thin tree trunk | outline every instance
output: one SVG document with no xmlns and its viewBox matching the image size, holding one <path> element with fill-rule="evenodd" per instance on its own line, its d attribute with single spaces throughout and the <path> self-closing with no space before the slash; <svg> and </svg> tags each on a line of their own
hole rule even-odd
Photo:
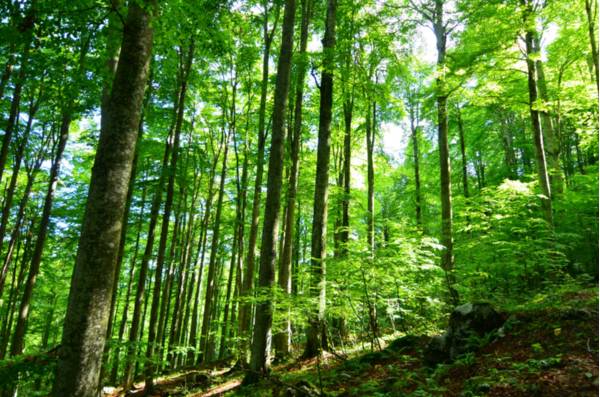
<svg viewBox="0 0 600 397">
<path fill-rule="evenodd" d="M 597 36 L 596 31 L 595 24 L 597 13 L 597 2 L 593 0 L 585 0 L 585 4 L 586 14 L 588 26 L 588 31 L 591 49 L 591 53 L 594 65 L 595 71 L 595 77 L 597 89 L 598 91 L 600 89 L 599 80 L 599 59 L 598 48 L 596 40 Z M 596 6 L 594 10 L 594 5 Z"/>
<path fill-rule="evenodd" d="M 194 42 L 192 38 L 188 48 L 187 57 L 184 65 L 181 65 L 182 69 L 179 96 L 177 103 L 178 109 L 175 128 L 173 136 L 173 147 L 170 162 L 167 188 L 158 250 L 156 262 L 156 271 L 154 283 L 153 296 L 150 314 L 150 318 L 148 338 L 148 346 L 146 352 L 146 358 L 149 360 L 145 367 L 145 392 L 148 393 L 153 390 L 153 380 L 156 367 L 153 361 L 155 352 L 156 342 L 161 340 L 157 334 L 158 321 L 162 274 L 165 258 L 171 212 L 173 201 L 178 158 L 179 154 L 180 138 L 183 122 L 188 79 L 194 54 Z"/>
<path fill-rule="evenodd" d="M 37 103 L 33 97 L 29 107 L 29 112 L 27 124 L 16 153 L 13 166 L 12 173 L 7 192 L 4 198 L 0 224 L 0 252 L 2 251 L 5 234 L 9 219 L 12 202 L 16 188 L 20 169 L 24 160 L 24 156 L 32 126 L 33 121 L 39 105 L 40 97 L 38 97 Z M 0 276 L 0 298 L 2 295 L 2 291 L 7 269 L 7 263 L 5 263 L 2 268 Z"/>
<path fill-rule="evenodd" d="M 92 396 L 98 394 L 100 369 L 102 361 L 111 296 L 114 285 L 114 269 L 117 257 L 125 203 L 139 126 L 152 44 L 151 16 L 156 4 L 152 0 L 143 7 L 134 2 L 130 6 L 124 29 L 121 55 L 113 83 L 107 121 L 101 131 L 87 202 L 64 326 L 60 353 L 52 396 Z"/>
<path fill-rule="evenodd" d="M 451 191 L 451 173 L 449 156 L 447 96 L 445 79 L 442 72 L 446 64 L 446 50 L 447 40 L 446 21 L 444 21 L 444 0 L 435 0 L 434 20 L 432 21 L 436 39 L 438 76 L 436 80 L 436 86 L 438 125 L 438 140 L 440 164 L 441 204 L 441 241 L 445 248 L 442 257 L 441 265 L 445 272 L 447 285 L 449 291 L 451 304 L 458 304 L 458 294 L 453 285 L 455 281 L 453 273 L 454 265 L 453 242 L 452 200 Z"/>
<path fill-rule="evenodd" d="M 544 144 L 544 139 L 541 127 L 539 112 L 536 107 L 538 96 L 535 74 L 536 73 L 534 60 L 531 58 L 534 52 L 534 33 L 529 29 L 526 33 L 525 39 L 526 49 L 528 76 L 529 102 L 533 136 L 538 172 L 538 178 L 540 186 L 544 195 L 542 199 L 542 206 L 545 218 L 549 224 L 553 224 L 551 185 L 548 174 Z M 532 16 L 532 7 L 528 0 L 522 0 L 523 5 L 526 7 L 524 18 L 526 25 Z"/>
<path fill-rule="evenodd" d="M 461 109 L 459 105 L 456 106 L 457 116 L 457 121 L 459 132 L 460 147 L 461 151 L 462 171 L 462 177 L 463 193 L 465 198 L 469 198 L 468 178 L 467 167 L 467 163 L 465 146 L 465 140 L 464 127 L 461 114 Z"/>
<path fill-rule="evenodd" d="M 415 213 L 417 226 L 422 226 L 422 211 L 421 207 L 422 203 L 421 190 L 420 167 L 419 134 L 419 114 L 418 104 L 413 104 L 410 109 L 411 136 L 413 149 L 413 156 L 415 180 Z"/>
<path fill-rule="evenodd" d="M 152 256 L 153 250 L 155 231 L 162 200 L 162 193 L 164 184 L 167 174 L 171 148 L 170 139 L 171 133 L 166 141 L 159 178 L 155 190 L 151 206 L 149 223 L 145 248 L 140 266 L 131 325 L 129 332 L 129 342 L 128 355 L 124 372 L 124 383 L 125 389 L 129 388 L 133 380 L 133 369 L 136 362 L 136 352 L 138 349 L 137 342 L 141 335 L 140 328 L 140 318 L 142 314 L 144 300 L 144 295 L 146 286 L 149 263 Z"/>
<path fill-rule="evenodd" d="M 311 275 L 310 296 L 319 298 L 315 309 L 310 313 L 304 357 L 316 357 L 325 347 L 327 341 L 323 339 L 325 326 L 326 270 L 325 258 L 326 254 L 328 188 L 333 94 L 333 77 L 334 61 L 333 52 L 335 47 L 336 0 L 328 0 L 323 43 L 323 50 L 324 56 L 320 90 L 319 129 L 317 151 L 317 164 L 315 182 L 311 247 Z"/>
<path fill-rule="evenodd" d="M 197 335 L 201 289 L 204 266 L 204 262 L 207 240 L 207 234 L 211 212 L 213 196 L 213 189 L 216 172 L 216 167 L 218 163 L 218 155 L 215 155 L 210 172 L 208 190 L 203 220 L 201 226 L 201 235 L 199 239 L 199 244 L 198 251 L 200 254 L 200 260 L 196 259 L 195 266 L 199 267 L 197 271 L 197 279 L 194 300 L 194 304 L 190 329 L 190 338 L 189 345 L 192 349 L 188 355 L 188 364 L 191 364 L 195 362 L 197 343 Z"/>
<path fill-rule="evenodd" d="M 218 280 L 217 275 L 218 259 L 217 257 L 220 239 L 221 221 L 222 208 L 224 192 L 224 186 L 227 173 L 227 158 L 228 150 L 229 134 L 222 130 L 222 140 L 224 149 L 220 179 L 219 191 L 216 206 L 216 211 L 214 220 L 208 271 L 202 326 L 200 337 L 200 343 L 201 361 L 205 363 L 212 361 L 214 353 L 214 335 L 210 332 L 212 312 L 217 303 L 216 298 L 216 288 L 215 284 Z"/>
<path fill-rule="evenodd" d="M 22 353 L 24 346 L 24 341 L 31 299 L 39 270 L 46 238 L 47 236 L 55 190 L 57 183 L 63 154 L 67 143 L 71 116 L 70 110 L 67 110 L 63 113 L 56 152 L 51 168 L 40 223 L 37 233 L 37 237 L 25 286 L 20 305 L 18 318 L 13 336 L 11 348 L 11 356 L 15 356 Z"/>
<path fill-rule="evenodd" d="M 374 151 L 375 124 L 376 120 L 376 104 L 374 102 L 368 104 L 366 119 L 366 134 L 367 156 L 367 234 L 369 251 L 372 258 L 375 252 L 374 207 L 374 161 L 373 157 Z"/>
<path fill-rule="evenodd" d="M 25 83 L 30 59 L 30 51 L 34 36 L 33 27 L 33 22 L 26 33 L 27 37 L 24 44 L 24 49 L 21 56 L 19 72 L 16 81 L 11 103 L 9 114 L 0 148 L 0 180 L 1 182 L 5 168 L 13 133 L 18 121 L 20 103 L 22 90 Z M 35 19 L 35 2 L 33 1 L 28 13 L 30 18 Z"/>
<path fill-rule="evenodd" d="M 541 120 L 547 163 L 549 174 L 551 190 L 554 195 L 562 194 L 564 187 L 564 180 L 562 170 L 560 164 L 560 137 L 557 132 L 548 111 L 546 110 L 540 110 L 538 113 Z M 543 64 L 539 56 L 535 62 L 535 70 L 537 78 L 537 86 L 539 99 L 547 105 L 548 99 L 547 88 Z M 537 30 L 533 34 L 533 51 L 538 54 L 541 53 L 540 39 Z"/>
</svg>

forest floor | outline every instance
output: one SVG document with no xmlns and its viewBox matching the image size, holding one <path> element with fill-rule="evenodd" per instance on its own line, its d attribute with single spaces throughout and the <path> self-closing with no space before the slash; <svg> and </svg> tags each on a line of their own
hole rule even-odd
<svg viewBox="0 0 600 397">
<path fill-rule="evenodd" d="M 329 354 L 318 360 L 295 361 L 275 366 L 270 378 L 252 386 L 241 386 L 242 373 L 218 369 L 200 371 L 196 370 L 165 377 L 158 381 L 157 396 L 205 397 L 214 396 L 342 396 L 346 397 L 355 396 L 524 396 L 598 396 L 598 288 L 592 288 L 551 295 L 539 295 L 527 303 L 506 309 L 508 318 L 503 328 L 504 336 L 491 338 L 477 352 L 465 354 L 450 364 L 442 364 L 430 369 L 423 364 L 423 350 L 429 340 L 428 336 L 405 336 L 400 343 L 391 342 L 381 351 L 358 352 L 345 358 Z"/>
</svg>

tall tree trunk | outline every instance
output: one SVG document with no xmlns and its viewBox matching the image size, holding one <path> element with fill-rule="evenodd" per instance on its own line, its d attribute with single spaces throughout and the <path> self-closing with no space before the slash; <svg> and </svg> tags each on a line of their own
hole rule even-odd
<svg viewBox="0 0 600 397">
<path fill-rule="evenodd" d="M 216 172 L 216 168 L 218 163 L 218 155 L 215 155 L 210 172 L 208 188 L 208 193 L 205 202 L 204 214 L 201 226 L 201 235 L 199 239 L 199 244 L 198 251 L 200 254 L 200 259 L 196 258 L 195 265 L 198 269 L 196 278 L 197 278 L 196 286 L 194 294 L 194 303 L 190 328 L 190 338 L 189 345 L 192 349 L 188 355 L 188 365 L 195 362 L 197 343 L 197 335 L 201 289 L 204 266 L 204 262 L 207 240 L 207 234 L 208 230 L 213 198 L 213 189 Z"/>
<path fill-rule="evenodd" d="M 464 125 L 462 120 L 461 109 L 459 105 L 456 105 L 457 117 L 457 123 L 459 131 L 459 136 L 461 153 L 462 169 L 462 177 L 463 193 L 465 198 L 469 197 L 468 179 L 467 166 L 466 152 L 465 147 L 466 146 L 465 142 Z"/>
<path fill-rule="evenodd" d="M 253 202 L 248 243 L 248 248 L 241 293 L 242 301 L 239 308 L 240 364 L 245 366 L 247 362 L 247 347 L 249 343 L 249 334 L 251 323 L 251 314 L 252 304 L 246 300 L 253 288 L 256 243 L 258 235 L 258 228 L 264 164 L 264 156 L 266 135 L 265 126 L 266 103 L 269 77 L 269 66 L 270 50 L 280 11 L 280 6 L 276 4 L 276 21 L 271 32 L 268 29 L 268 2 L 264 1 L 264 8 L 263 33 L 264 44 L 261 91 L 258 126 L 258 141 L 256 171 Z"/>
<path fill-rule="evenodd" d="M 508 115 L 505 116 L 503 115 L 500 120 L 502 137 L 502 143 L 504 151 L 504 157 L 505 165 L 508 171 L 508 177 L 513 180 L 518 178 L 517 171 L 517 161 L 515 155 L 515 151 L 514 147 L 513 140 L 512 128 L 514 128 L 514 116 L 512 117 Z"/>
<path fill-rule="evenodd" d="M 177 165 L 179 154 L 180 139 L 184 115 L 186 94 L 188 86 L 188 79 L 194 54 L 194 42 L 192 37 L 187 52 L 187 56 L 184 62 L 181 66 L 181 77 L 178 102 L 178 109 L 175 128 L 173 136 L 173 147 L 170 161 L 167 188 L 159 243 L 156 262 L 156 270 L 150 316 L 148 339 L 148 346 L 146 352 L 146 358 L 149 359 L 145 368 L 145 392 L 147 393 L 153 390 L 153 379 L 156 368 L 153 359 L 155 353 L 156 343 L 159 339 L 157 337 L 158 316 L 163 266 L 164 265 L 171 213 L 173 202 Z"/>
<path fill-rule="evenodd" d="M 282 40 L 277 69 L 277 73 L 274 97 L 273 121 L 267 181 L 267 188 L 262 236 L 258 286 L 267 294 L 256 304 L 255 321 L 252 343 L 250 369 L 244 381 L 249 382 L 257 381 L 258 377 L 268 375 L 270 368 L 270 357 L 271 331 L 273 312 L 273 298 L 271 289 L 275 281 L 276 247 L 278 234 L 284 154 L 285 126 L 292 60 L 294 27 L 296 4 L 295 0 L 285 0 L 284 19 L 282 25 Z"/>
<path fill-rule="evenodd" d="M 139 144 L 143 135 L 143 123 L 144 115 L 143 115 L 145 104 L 142 109 L 138 134 L 136 142 L 134 155 L 129 182 L 124 213 L 123 217 L 121 233 L 115 269 L 114 282 L 117 287 L 118 285 L 123 261 L 128 229 L 128 220 L 134 191 L 139 153 Z M 115 287 L 112 292 L 106 338 L 110 341 L 113 331 L 114 316 L 116 316 L 117 296 L 117 292 L 119 288 Z M 106 361 L 109 357 L 109 344 L 106 344 L 104 354 Z M 103 364 L 101 378 L 102 380 L 105 369 Z M 148 99 L 148 91 L 146 97 L 146 103 Z"/>
<path fill-rule="evenodd" d="M 151 206 L 147 236 L 145 249 L 143 254 L 139 272 L 134 303 L 134 309 L 128 338 L 129 342 L 128 355 L 124 372 L 124 383 L 125 389 L 129 388 L 133 380 L 134 371 L 133 370 L 136 363 L 136 353 L 138 349 L 137 342 L 143 332 L 139 332 L 140 328 L 140 319 L 142 315 L 142 309 L 145 313 L 144 297 L 147 279 L 148 268 L 153 252 L 155 231 L 162 200 L 162 193 L 164 184 L 167 174 L 171 150 L 170 141 L 172 130 L 166 140 L 159 178 L 156 186 Z"/>
<path fill-rule="evenodd" d="M 124 29 L 121 55 L 113 83 L 107 121 L 102 128 L 91 179 L 89 193 L 72 281 L 56 375 L 52 392 L 53 396 L 92 396 L 98 394 L 100 369 L 104 347 L 107 323 L 114 280 L 114 275 L 125 203 L 137 137 L 153 38 L 151 20 L 156 4 L 152 0 L 143 7 L 134 2 L 130 6 Z"/>
<path fill-rule="evenodd" d="M 446 29 L 446 22 L 444 18 L 444 0 L 435 0 L 433 27 L 436 38 L 438 76 L 436 80 L 436 87 L 438 126 L 438 140 L 440 164 L 441 204 L 441 241 L 445 248 L 442 255 L 441 265 L 445 272 L 447 285 L 449 291 L 451 304 L 458 304 L 458 294 L 454 286 L 455 281 L 453 273 L 454 265 L 453 242 L 452 198 L 451 193 L 451 173 L 449 155 L 448 133 L 447 90 L 443 72 L 446 66 L 446 49 L 448 33 Z"/>
<path fill-rule="evenodd" d="M 221 220 L 224 191 L 224 186 L 227 173 L 227 161 L 229 134 L 222 130 L 222 140 L 224 149 L 220 179 L 219 191 L 216 206 L 216 211 L 213 226 L 213 230 L 207 277 L 207 281 L 202 325 L 200 337 L 200 343 L 201 361 L 205 363 L 212 361 L 214 353 L 214 335 L 210 332 L 212 312 L 217 303 L 216 296 L 216 288 L 215 284 L 218 280 L 217 274 L 218 260 L 218 251 L 220 240 Z"/>
<path fill-rule="evenodd" d="M 22 353 L 24 346 L 24 341 L 31 299 L 39 271 L 45 242 L 47 236 L 54 195 L 59 175 L 62 158 L 68 139 L 69 127 L 71 120 L 71 114 L 70 110 L 65 110 L 62 117 L 55 157 L 52 164 L 46 193 L 39 227 L 37 233 L 37 237 L 26 282 L 25 287 L 21 300 L 18 317 L 13 336 L 11 348 L 11 356 L 15 356 Z"/>
<path fill-rule="evenodd" d="M 31 21 L 27 29 L 24 33 L 26 37 L 20 62 L 20 66 L 13 93 L 9 114 L 0 148 L 0 183 L 2 179 L 14 130 L 18 121 L 20 103 L 22 90 L 26 80 L 28 66 L 29 66 L 31 46 L 34 38 L 34 22 L 36 18 L 35 1 L 32 1 L 26 17 Z"/>
<path fill-rule="evenodd" d="M 290 137 L 291 145 L 291 166 L 288 185 L 285 224 L 285 233 L 278 277 L 278 284 L 286 294 L 291 294 L 292 280 L 292 251 L 294 239 L 296 200 L 299 171 L 299 159 L 302 130 L 302 112 L 305 81 L 308 63 L 306 58 L 306 53 L 308 38 L 308 31 L 313 8 L 313 0 L 301 0 L 301 8 L 302 16 L 301 23 L 299 55 L 300 59 L 296 80 L 292 136 Z M 277 356 L 288 356 L 291 336 L 291 323 L 288 318 L 285 322 L 284 332 L 279 333 L 274 336 L 274 342 Z"/>
<path fill-rule="evenodd" d="M 24 159 L 24 156 L 32 126 L 33 121 L 39 105 L 40 98 L 38 97 L 37 103 L 33 97 L 29 107 L 29 112 L 27 124 L 16 153 L 13 166 L 12 173 L 7 192 L 4 198 L 0 223 L 0 253 L 1 253 L 7 226 L 9 221 L 10 212 L 17 184 L 19 172 Z M 8 264 L 5 263 L 0 274 L 0 297 L 1 297 Z"/>
<path fill-rule="evenodd" d="M 326 254 L 328 188 L 333 94 L 333 79 L 335 38 L 336 16 L 336 0 L 328 0 L 323 43 L 323 51 L 324 55 L 320 91 L 319 128 L 317 152 L 317 166 L 315 180 L 311 250 L 311 275 L 310 296 L 318 296 L 318 303 L 315 310 L 310 313 L 306 344 L 304 353 L 304 357 L 314 357 L 320 354 L 322 348 L 326 347 L 326 342 L 323 338 L 325 326 L 326 270 L 325 258 Z"/>
<path fill-rule="evenodd" d="M 536 153 L 537 168 L 539 184 L 543 194 L 542 203 L 545 218 L 549 225 L 553 223 L 552 203 L 551 186 L 548 174 L 544 142 L 539 112 L 536 107 L 538 99 L 535 64 L 532 58 L 534 51 L 534 33 L 531 28 L 526 31 L 525 39 L 528 75 L 529 103 L 534 145 Z M 527 25 L 532 16 L 532 5 L 526 0 L 522 0 L 522 3 L 525 7 L 524 21 Z"/>
<path fill-rule="evenodd" d="M 376 102 L 369 102 L 366 117 L 366 134 L 367 156 L 367 234 L 369 251 L 372 258 L 374 256 L 375 248 L 374 211 L 374 161 L 373 157 L 374 151 L 375 124 L 376 120 Z"/>
<path fill-rule="evenodd" d="M 135 267 L 139 250 L 141 231 L 145 213 L 146 195 L 147 189 L 145 185 L 142 192 L 142 199 L 140 207 L 140 213 L 138 221 L 135 245 L 132 259 L 131 259 L 126 293 L 125 298 L 125 303 L 118 331 L 118 344 L 114 352 L 110 380 L 114 385 L 117 381 L 120 358 L 120 354 L 121 344 L 123 339 L 128 318 L 130 296 L 134 279 Z"/>
<path fill-rule="evenodd" d="M 562 170 L 560 164 L 560 138 L 553 123 L 550 115 L 547 110 L 539 110 L 538 113 L 541 120 L 547 163 L 552 193 L 555 195 L 562 194 L 564 187 L 564 179 Z M 546 106 L 549 101 L 547 92 L 547 88 L 543 64 L 540 57 L 537 57 L 535 64 L 535 69 L 537 80 L 538 97 Z M 541 48 L 539 34 L 536 30 L 533 34 L 533 49 L 536 54 L 541 54 Z"/>
<path fill-rule="evenodd" d="M 599 80 L 599 59 L 598 48 L 596 40 L 597 36 L 595 24 L 596 24 L 597 10 L 598 5 L 596 1 L 592 0 L 585 0 L 585 4 L 586 14 L 588 26 L 588 31 L 591 49 L 591 53 L 594 65 L 595 71 L 595 78 L 596 82 L 597 90 L 600 89 Z"/>
<path fill-rule="evenodd" d="M 417 226 L 422 226 L 422 210 L 421 206 L 422 204 L 421 189 L 420 166 L 419 136 L 419 113 L 418 104 L 414 104 L 410 109 L 411 137 L 413 149 L 413 156 L 415 180 L 415 213 Z"/>
<path fill-rule="evenodd" d="M 346 255 L 348 250 L 347 246 L 349 238 L 349 231 L 350 221 L 349 217 L 350 197 L 351 171 L 351 146 L 352 138 L 351 136 L 354 101 L 353 97 L 344 102 L 343 110 L 344 116 L 344 137 L 343 160 L 343 171 L 344 177 L 342 208 L 342 216 L 340 238 L 341 247 L 340 252 L 342 256 Z"/>
</svg>

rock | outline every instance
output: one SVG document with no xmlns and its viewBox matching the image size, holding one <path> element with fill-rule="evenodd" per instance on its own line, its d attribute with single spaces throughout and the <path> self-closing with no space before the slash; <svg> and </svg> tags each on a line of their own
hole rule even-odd
<svg viewBox="0 0 600 397">
<path fill-rule="evenodd" d="M 376 351 L 367 353 L 360 357 L 359 362 L 361 363 L 374 365 L 372 364 L 379 364 L 389 359 L 390 357 L 389 353 L 384 350 L 385 351 Z"/>
<path fill-rule="evenodd" d="M 434 336 L 427 345 L 424 351 L 424 360 L 427 366 L 433 366 L 442 363 L 448 362 L 450 358 L 449 351 L 448 341 L 448 337 L 447 333 L 442 335 Z"/>
<path fill-rule="evenodd" d="M 413 335 L 407 335 L 393 341 L 388 345 L 387 349 L 396 352 L 402 352 L 402 351 L 414 348 L 420 343 L 421 337 Z"/>
<path fill-rule="evenodd" d="M 449 335 L 449 355 L 452 360 L 461 354 L 474 350 L 478 347 L 472 345 L 474 335 L 480 338 L 502 326 L 505 320 L 504 316 L 495 310 L 491 304 L 487 303 L 467 303 L 454 309 L 450 317 L 448 333 Z"/>
<path fill-rule="evenodd" d="M 499 328 L 504 324 L 505 318 L 502 314 L 496 311 L 490 303 L 468 303 L 463 305 L 456 307 L 451 314 L 449 322 L 449 327 L 444 335 L 433 337 L 428 344 L 424 352 L 424 360 L 426 364 L 430 366 L 453 360 L 460 355 L 475 350 L 479 347 L 478 339 Z"/>
<path fill-rule="evenodd" d="M 319 390 L 313 385 L 309 382 L 305 380 L 300 380 L 292 387 L 286 387 L 284 395 L 286 397 L 317 397 L 321 396 Z"/>
<path fill-rule="evenodd" d="M 500 327 L 504 322 L 504 317 L 494 309 L 492 305 L 488 303 L 467 303 L 454 309 L 450 318 L 449 326 L 453 333 L 457 333 L 463 331 L 472 332 L 476 333 L 480 337 Z"/>
</svg>

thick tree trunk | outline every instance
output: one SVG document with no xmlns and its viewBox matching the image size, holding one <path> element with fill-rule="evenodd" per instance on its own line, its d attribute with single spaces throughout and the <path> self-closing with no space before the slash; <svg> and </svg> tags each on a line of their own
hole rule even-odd
<svg viewBox="0 0 600 397">
<path fill-rule="evenodd" d="M 305 81 L 308 63 L 305 58 L 308 39 L 308 30 L 313 7 L 313 0 L 301 0 L 302 13 L 299 51 L 300 61 L 298 68 L 295 92 L 293 123 L 293 130 L 290 138 L 291 146 L 291 166 L 289 177 L 285 218 L 285 233 L 278 276 L 278 284 L 286 294 L 290 294 L 292 285 L 292 252 L 294 236 L 296 201 L 299 171 L 299 159 L 302 130 L 302 111 Z M 288 356 L 291 336 L 291 322 L 287 318 L 284 331 L 273 336 L 277 356 L 283 357 Z"/>
<path fill-rule="evenodd" d="M 311 275 L 310 296 L 318 297 L 318 303 L 315 310 L 310 313 L 304 357 L 314 357 L 320 354 L 321 349 L 325 348 L 326 342 L 323 338 L 325 326 L 326 270 L 325 260 L 326 256 L 327 213 L 330 151 L 332 110 L 333 100 L 333 79 L 335 38 L 336 16 L 336 0 L 328 0 L 323 43 L 323 51 L 324 55 L 320 91 L 319 130 L 317 152 L 317 166 L 316 170 L 311 247 Z"/>
<path fill-rule="evenodd" d="M 114 275 L 125 203 L 136 142 L 152 44 L 151 14 L 156 5 L 152 1 L 141 7 L 134 2 L 130 5 L 123 35 L 122 50 L 112 88 L 109 109 L 106 115 L 108 119 L 102 128 L 91 179 L 89 193 L 72 281 L 61 346 L 61 350 L 52 395 L 57 396 L 93 396 L 98 393 L 100 368 L 102 361 L 110 302 L 114 281 Z"/>
<path fill-rule="evenodd" d="M 273 312 L 273 298 L 271 289 L 275 281 L 276 247 L 278 234 L 284 154 L 285 126 L 291 69 L 296 4 L 295 0 L 286 0 L 282 28 L 282 41 L 277 68 L 277 73 L 274 97 L 273 121 L 267 181 L 267 188 L 262 236 L 258 286 L 265 294 L 256 305 L 255 322 L 252 343 L 250 369 L 245 379 L 246 382 L 256 381 L 258 377 L 268 375 L 270 368 L 271 331 Z"/>
<path fill-rule="evenodd" d="M 112 337 L 114 321 L 116 315 L 117 303 L 117 294 L 122 265 L 124 257 L 125 246 L 127 238 L 128 228 L 128 220 L 134 191 L 139 153 L 139 144 L 143 135 L 143 107 L 140 118 L 140 122 L 138 134 L 129 183 L 123 217 L 121 233 L 115 269 L 114 282 L 116 287 L 114 288 L 112 293 L 106 337 L 109 342 Z M 105 345 L 104 359 L 106 360 L 102 368 L 101 380 L 104 376 L 105 365 L 108 363 L 109 353 L 109 344 Z"/>
</svg>

